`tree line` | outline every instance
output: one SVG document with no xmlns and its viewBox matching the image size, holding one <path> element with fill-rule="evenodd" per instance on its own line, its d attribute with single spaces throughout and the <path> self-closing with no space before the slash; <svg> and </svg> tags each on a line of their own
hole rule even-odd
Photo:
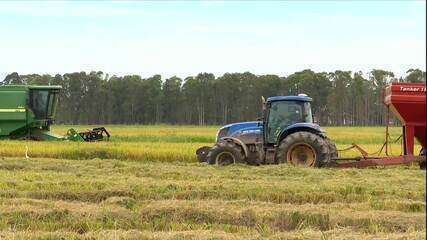
<svg viewBox="0 0 427 240">
<path fill-rule="evenodd" d="M 62 86 L 56 122 L 66 124 L 154 124 L 158 123 L 207 125 L 216 124 L 220 125 L 240 121 L 254 120 L 262 116 L 261 96 L 294 95 L 304 93 L 313 98 L 312 109 L 320 125 L 353 126 L 384 125 L 385 113 L 381 98 L 382 86 L 392 81 L 407 82 L 426 82 L 426 72 L 418 69 L 409 69 L 405 76 L 398 78 L 390 71 L 375 69 L 365 75 L 361 72 L 342 71 L 328 72 L 315 72 L 308 69 L 283 77 L 275 75 L 255 75 L 249 72 L 239 73 L 229 73 L 216 77 L 210 73 L 201 73 L 196 76 L 190 76 L 183 79 L 175 76 L 163 80 L 159 74 L 145 79 L 138 75 L 111 76 L 102 72 L 79 72 L 51 75 L 42 75 L 36 74 L 20 75 L 15 72 L 6 76 L 1 84 L 58 85 Z"/>
</svg>

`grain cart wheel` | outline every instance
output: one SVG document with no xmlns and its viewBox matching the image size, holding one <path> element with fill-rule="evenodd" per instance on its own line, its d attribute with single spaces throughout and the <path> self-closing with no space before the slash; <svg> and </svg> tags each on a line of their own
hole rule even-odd
<svg viewBox="0 0 427 240">
<path fill-rule="evenodd" d="M 242 163 L 244 160 L 244 156 L 242 148 L 233 142 L 231 141 L 219 141 L 211 148 L 207 156 L 207 161 L 209 164 L 226 165 L 238 163 Z"/>
<path fill-rule="evenodd" d="M 326 163 L 330 162 L 329 150 L 328 143 L 321 137 L 315 134 L 308 132 L 302 131 L 300 132 L 296 132 L 289 135 L 284 139 L 280 142 L 276 155 L 276 160 L 279 163 L 287 163 L 295 166 L 310 167 L 320 167 Z"/>
<path fill-rule="evenodd" d="M 423 161 L 419 162 L 420 169 L 425 170 L 426 170 L 426 161 Z M 427 149 L 423 148 L 422 148 L 420 152 L 420 156 L 426 156 L 427 152 Z"/>
</svg>

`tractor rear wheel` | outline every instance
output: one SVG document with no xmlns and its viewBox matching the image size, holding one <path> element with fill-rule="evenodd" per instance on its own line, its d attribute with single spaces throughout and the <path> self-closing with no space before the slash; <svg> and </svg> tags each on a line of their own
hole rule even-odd
<svg viewBox="0 0 427 240">
<path fill-rule="evenodd" d="M 331 160 L 334 158 L 338 158 L 338 151 L 336 146 L 328 137 L 324 138 L 325 142 L 328 144 L 329 154 L 329 162 L 323 164 L 323 166 L 333 166 L 337 164 L 336 160 Z"/>
<path fill-rule="evenodd" d="M 279 163 L 287 163 L 294 166 L 311 167 L 320 167 L 326 165 L 330 162 L 329 147 L 327 142 L 322 137 L 310 132 L 300 131 L 301 132 L 296 132 L 289 135 L 284 139 L 281 142 L 278 147 L 276 154 L 276 161 Z"/>
<path fill-rule="evenodd" d="M 233 142 L 229 141 L 219 141 L 211 148 L 207 156 L 207 162 L 210 164 L 222 165 L 226 165 L 245 162 L 244 161 L 244 156 L 242 148 Z"/>
</svg>

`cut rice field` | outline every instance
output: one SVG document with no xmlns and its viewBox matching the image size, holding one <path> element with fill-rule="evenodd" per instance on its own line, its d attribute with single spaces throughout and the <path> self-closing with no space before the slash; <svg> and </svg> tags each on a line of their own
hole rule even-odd
<svg viewBox="0 0 427 240">
<path fill-rule="evenodd" d="M 222 167 L 198 163 L 194 152 L 198 147 L 214 144 L 217 127 L 170 126 L 166 125 L 144 126 L 107 126 L 112 136 L 109 142 L 86 143 L 60 142 L 0 141 L 0 239 L 426 239 L 426 172 L 419 170 L 417 165 L 390 166 L 365 169 L 312 169 L 296 168 L 285 165 L 256 166 L 238 165 Z M 370 152 L 378 151 L 384 140 L 384 129 L 379 127 L 327 127 L 327 133 L 340 150 L 355 142 Z M 390 128 L 391 138 L 396 140 L 400 135 L 400 128 Z M 56 126 L 51 130 L 62 135 L 70 126 Z M 392 144 L 392 153 L 398 156 L 401 152 L 400 143 Z M 356 151 L 342 153 L 342 157 L 358 155 Z M 94 126 L 72 126 L 80 131 Z M 25 158 L 26 147 L 30 158 Z"/>
</svg>

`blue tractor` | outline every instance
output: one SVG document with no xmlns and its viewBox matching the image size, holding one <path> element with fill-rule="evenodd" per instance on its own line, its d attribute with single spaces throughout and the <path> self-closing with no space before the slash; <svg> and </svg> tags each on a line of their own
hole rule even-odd
<svg viewBox="0 0 427 240">
<path fill-rule="evenodd" d="M 314 123 L 311 108 L 312 99 L 303 93 L 296 96 L 277 96 L 268 98 L 267 101 L 263 100 L 263 118 L 259 121 L 234 123 L 226 125 L 219 129 L 217 133 L 215 146 L 211 147 L 201 147 L 196 151 L 197 157 L 200 162 L 206 162 L 210 164 L 225 165 L 237 163 L 245 163 L 254 165 L 267 164 L 278 164 L 285 163 L 296 166 L 315 167 L 321 167 L 334 165 L 337 154 L 336 146 L 328 138 L 323 130 L 318 125 Z"/>
</svg>

